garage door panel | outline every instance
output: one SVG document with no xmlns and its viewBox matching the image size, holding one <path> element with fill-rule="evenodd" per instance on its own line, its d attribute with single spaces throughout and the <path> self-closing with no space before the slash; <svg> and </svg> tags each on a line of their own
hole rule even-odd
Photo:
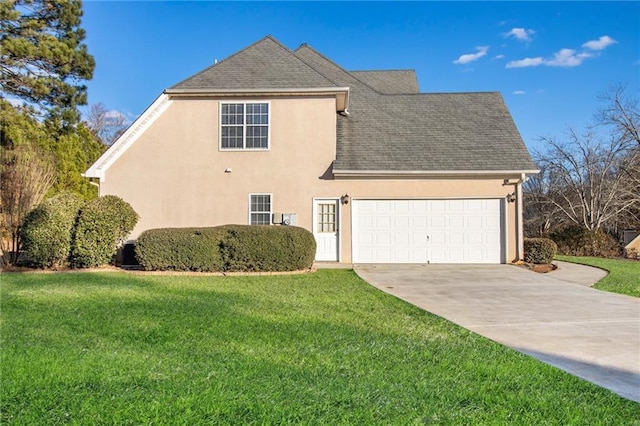
<svg viewBox="0 0 640 426">
<path fill-rule="evenodd" d="M 407 216 L 396 216 L 392 218 L 393 222 L 393 226 L 397 229 L 409 229 L 410 225 L 410 218 Z"/>
<path fill-rule="evenodd" d="M 395 234 L 394 239 L 394 244 L 397 246 L 404 246 L 408 247 L 410 246 L 411 238 L 410 234 L 407 232 L 400 232 Z"/>
<path fill-rule="evenodd" d="M 485 241 L 484 234 L 480 232 L 469 232 L 467 235 L 467 243 L 473 245 L 482 245 Z"/>
<path fill-rule="evenodd" d="M 430 232 L 427 239 L 426 238 L 426 243 L 430 245 L 431 246 L 438 246 L 443 245 L 448 243 L 448 238 L 446 233 L 442 232 Z"/>
<path fill-rule="evenodd" d="M 353 200 L 353 260 L 357 263 L 499 263 L 503 260 L 502 204 L 500 199 L 484 199 L 480 200 Z"/>
<path fill-rule="evenodd" d="M 447 222 L 446 217 L 444 216 L 427 216 L 428 227 L 431 229 L 441 229 L 445 227 Z"/>
<path fill-rule="evenodd" d="M 392 222 L 391 221 L 391 217 L 389 216 L 380 216 L 375 218 L 375 227 L 384 229 L 389 228 Z"/>
</svg>

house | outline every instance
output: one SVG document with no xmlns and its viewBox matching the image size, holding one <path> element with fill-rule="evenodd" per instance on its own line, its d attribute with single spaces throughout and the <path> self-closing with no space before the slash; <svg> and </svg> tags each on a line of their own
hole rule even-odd
<svg viewBox="0 0 640 426">
<path fill-rule="evenodd" d="M 312 231 L 318 243 L 317 260 L 350 263 L 507 263 L 523 258 L 522 183 L 536 169 L 500 93 L 420 93 L 414 70 L 347 71 L 306 44 L 293 51 L 269 36 L 165 90 L 133 124 L 84 174 L 99 183 L 100 195 L 114 194 L 129 202 L 142 218 L 130 238 L 149 228 L 211 226 L 226 224 L 294 224 Z"/>
<path fill-rule="evenodd" d="M 628 229 L 623 231 L 623 236 L 622 240 L 624 251 L 625 256 L 629 258 L 640 259 L 640 232 L 636 230 Z"/>
</svg>

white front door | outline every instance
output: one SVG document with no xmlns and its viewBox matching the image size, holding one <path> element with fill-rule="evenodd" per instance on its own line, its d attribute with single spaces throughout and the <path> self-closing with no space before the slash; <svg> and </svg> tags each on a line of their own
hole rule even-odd
<svg viewBox="0 0 640 426">
<path fill-rule="evenodd" d="M 313 203 L 313 232 L 317 245 L 316 256 L 315 261 L 338 261 L 339 231 L 339 199 L 315 199 Z"/>
</svg>

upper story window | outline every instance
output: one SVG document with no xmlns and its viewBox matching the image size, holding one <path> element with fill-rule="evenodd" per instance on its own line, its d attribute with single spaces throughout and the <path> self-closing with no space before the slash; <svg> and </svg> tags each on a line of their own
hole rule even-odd
<svg viewBox="0 0 640 426">
<path fill-rule="evenodd" d="M 220 103 L 220 148 L 224 150 L 264 150 L 269 149 L 269 103 Z"/>
</svg>

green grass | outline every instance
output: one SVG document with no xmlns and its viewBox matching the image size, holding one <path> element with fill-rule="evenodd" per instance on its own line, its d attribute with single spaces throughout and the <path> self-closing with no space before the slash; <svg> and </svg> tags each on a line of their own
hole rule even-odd
<svg viewBox="0 0 640 426">
<path fill-rule="evenodd" d="M 606 291 L 638 297 L 640 297 L 640 261 L 624 259 L 612 259 L 589 257 L 563 256 L 556 256 L 556 259 L 564 261 L 594 266 L 607 270 L 609 274 L 593 286 L 594 288 Z"/>
<path fill-rule="evenodd" d="M 182 425 L 211 424 L 395 424 L 404 425 L 443 424 L 640 425 L 640 405 L 474 334 L 368 286 L 351 271 L 323 270 L 313 274 L 278 276 L 234 277 L 138 276 L 115 273 L 1 274 L 1 400 L 0 424 L 159 424 Z"/>
</svg>

